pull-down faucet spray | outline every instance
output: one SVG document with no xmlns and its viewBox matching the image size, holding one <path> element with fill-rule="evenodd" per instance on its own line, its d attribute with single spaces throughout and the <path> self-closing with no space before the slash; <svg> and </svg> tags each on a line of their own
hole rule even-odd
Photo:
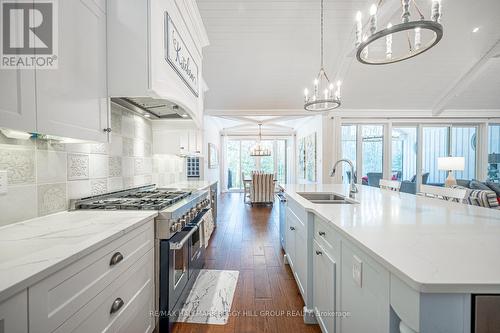
<svg viewBox="0 0 500 333">
<path fill-rule="evenodd" d="M 350 193 L 349 195 L 352 199 L 352 196 L 353 198 L 355 193 L 358 193 L 358 190 L 356 186 L 354 181 L 355 175 L 354 165 L 353 164 L 350 160 L 346 159 L 339 159 L 333 166 L 330 176 L 332 177 L 335 175 L 336 171 L 337 165 L 343 162 L 347 163 L 350 167 L 351 171 L 350 184 Z"/>
</svg>

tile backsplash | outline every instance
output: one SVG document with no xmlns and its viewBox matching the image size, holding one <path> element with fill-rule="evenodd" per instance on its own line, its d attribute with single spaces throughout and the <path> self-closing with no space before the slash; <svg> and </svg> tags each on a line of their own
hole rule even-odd
<svg viewBox="0 0 500 333">
<path fill-rule="evenodd" d="M 184 159 L 174 155 L 152 155 L 152 122 L 112 104 L 111 121 L 113 131 L 109 144 L 97 143 L 63 143 L 51 140 L 32 139 L 26 140 L 9 139 L 0 132 L 0 170 L 8 170 L 8 192 L 0 195 L 0 226 L 11 223 L 66 210 L 70 199 L 79 198 L 153 183 L 163 186 L 185 179 L 184 167 Z"/>
</svg>

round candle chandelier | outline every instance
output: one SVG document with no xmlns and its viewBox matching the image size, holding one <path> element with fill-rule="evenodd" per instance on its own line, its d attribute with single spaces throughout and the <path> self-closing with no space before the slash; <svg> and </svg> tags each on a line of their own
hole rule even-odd
<svg viewBox="0 0 500 333">
<path fill-rule="evenodd" d="M 261 130 L 262 124 L 258 123 L 259 129 L 259 138 L 255 146 L 251 149 L 250 154 L 250 156 L 259 157 L 267 156 L 271 156 L 271 150 L 262 146 L 261 141 L 262 141 L 262 137 Z"/>
<path fill-rule="evenodd" d="M 335 109 L 341 106 L 340 93 L 341 81 L 337 81 L 336 85 L 330 82 L 329 78 L 324 68 L 323 57 L 324 59 L 324 44 L 323 40 L 324 30 L 324 11 L 323 0 L 321 0 L 321 33 L 320 37 L 321 53 L 320 60 L 321 66 L 318 74 L 314 81 L 313 93 L 310 96 L 307 87 L 304 91 L 304 109 L 308 111 L 322 112 Z"/>
<path fill-rule="evenodd" d="M 442 9 L 440 0 L 432 0 L 430 19 L 426 19 L 415 0 L 401 0 L 402 12 L 401 19 L 401 23 L 393 25 L 389 22 L 384 29 L 378 30 L 377 11 L 383 0 L 380 0 L 378 5 L 373 4 L 370 8 L 367 33 L 363 35 L 362 14 L 359 10 L 356 15 L 356 36 L 355 40 L 356 52 L 356 57 L 362 64 L 378 65 L 395 63 L 401 61 L 411 58 L 423 53 L 436 45 L 443 38 L 443 27 L 441 23 L 441 11 Z M 419 20 L 410 21 L 411 12 L 417 13 Z"/>
</svg>

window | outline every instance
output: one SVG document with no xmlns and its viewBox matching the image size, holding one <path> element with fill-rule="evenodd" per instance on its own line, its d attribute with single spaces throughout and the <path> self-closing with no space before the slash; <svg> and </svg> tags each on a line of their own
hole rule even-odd
<svg viewBox="0 0 500 333">
<path fill-rule="evenodd" d="M 416 177 L 417 150 L 417 127 L 393 127 L 392 132 L 392 158 L 391 177 L 393 180 L 404 181 L 404 180 L 411 181 Z"/>
<path fill-rule="evenodd" d="M 379 182 L 383 175 L 383 139 L 384 125 L 362 125 L 361 129 L 362 141 L 362 175 L 363 173 L 362 183 L 368 185 L 377 187 L 379 186 Z"/>
<path fill-rule="evenodd" d="M 354 165 L 356 171 L 356 146 L 357 148 L 356 139 L 357 135 L 356 133 L 357 129 L 357 125 L 343 125 L 341 131 L 341 140 L 342 158 L 350 160 Z M 350 169 L 345 163 L 342 167 L 342 179 L 343 183 L 349 183 L 351 178 Z"/>
<path fill-rule="evenodd" d="M 488 180 L 496 182 L 500 182 L 500 124 L 495 124 L 488 127 L 488 145 L 487 178 Z"/>
<path fill-rule="evenodd" d="M 286 140 L 276 140 L 276 145 L 277 173 L 277 177 L 278 183 L 279 183 L 283 184 L 287 182 L 286 179 L 287 174 L 286 169 L 287 163 L 286 144 Z"/>
</svg>

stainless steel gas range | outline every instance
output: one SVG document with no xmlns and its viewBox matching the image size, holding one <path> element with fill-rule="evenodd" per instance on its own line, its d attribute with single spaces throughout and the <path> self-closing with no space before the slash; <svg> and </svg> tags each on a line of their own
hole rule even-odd
<svg viewBox="0 0 500 333">
<path fill-rule="evenodd" d="M 199 272 L 203 268 L 205 259 L 205 251 L 204 224 L 212 221 L 211 202 L 208 190 L 192 192 L 175 189 L 157 188 L 153 185 L 140 187 L 71 201 L 70 205 L 72 209 L 135 210 L 158 210 L 158 215 L 155 221 L 155 243 L 156 307 L 160 332 L 169 332 L 178 315 L 191 288 Z"/>
</svg>

